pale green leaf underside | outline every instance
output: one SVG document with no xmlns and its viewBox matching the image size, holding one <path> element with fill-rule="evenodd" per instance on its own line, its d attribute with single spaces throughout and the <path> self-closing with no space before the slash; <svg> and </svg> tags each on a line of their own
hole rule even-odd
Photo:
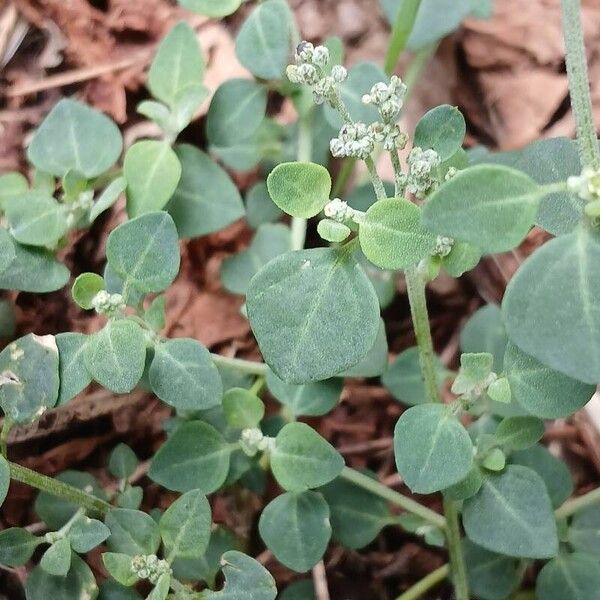
<svg viewBox="0 0 600 600">
<path fill-rule="evenodd" d="M 421 210 L 417 205 L 402 199 L 385 199 L 377 202 L 368 209 L 364 221 L 360 224 L 359 235 L 361 248 L 366 257 L 380 268 L 394 270 L 406 269 L 415 265 L 421 260 L 434 251 L 436 242 L 436 236 L 425 229 L 421 222 Z"/>
<path fill-rule="evenodd" d="M 600 600 L 600 573 L 597 558 L 584 554 L 576 553 L 574 554 L 562 554 L 545 565 L 539 574 L 536 586 L 536 599 L 541 600 Z"/>
</svg>

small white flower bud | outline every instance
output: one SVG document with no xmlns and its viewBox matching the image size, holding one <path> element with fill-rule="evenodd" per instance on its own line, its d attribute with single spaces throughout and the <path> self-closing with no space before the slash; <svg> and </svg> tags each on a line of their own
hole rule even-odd
<svg viewBox="0 0 600 600">
<path fill-rule="evenodd" d="M 332 67 L 331 76 L 336 83 L 341 83 L 346 80 L 348 74 L 346 68 L 340 65 L 336 65 Z"/>
<path fill-rule="evenodd" d="M 315 48 L 313 44 L 307 41 L 303 41 L 298 44 L 296 51 L 296 58 L 297 62 L 304 63 L 308 63 L 312 62 Z"/>
<path fill-rule="evenodd" d="M 286 69 L 286 74 L 288 79 L 293 83 L 301 83 L 301 80 L 298 71 L 298 66 L 294 65 L 288 65 Z"/>
<path fill-rule="evenodd" d="M 328 48 L 324 46 L 320 45 L 314 49 L 312 59 L 313 63 L 320 67 L 325 67 L 329 62 L 330 56 Z"/>
</svg>

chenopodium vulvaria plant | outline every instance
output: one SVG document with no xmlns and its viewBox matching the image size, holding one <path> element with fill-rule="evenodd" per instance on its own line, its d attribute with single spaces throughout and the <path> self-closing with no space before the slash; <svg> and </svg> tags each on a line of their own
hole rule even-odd
<svg viewBox="0 0 600 600">
<path fill-rule="evenodd" d="M 72 99 L 59 102 L 34 135 L 27 154 L 35 170 L 31 183 L 15 172 L 0 178 L 0 283 L 3 288 L 42 292 L 64 287 L 69 274 L 54 258 L 73 230 L 88 226 L 125 191 L 128 219 L 108 234 L 104 273 L 80 273 L 71 286 L 74 301 L 104 317 L 104 327 L 94 334 L 25 335 L 0 352 L 0 405 L 4 413 L 0 465 L 0 498 L 6 498 L 11 478 L 40 489 L 34 508 L 46 527 L 39 535 L 17 527 L 0 531 L 0 563 L 11 568 L 38 561 L 26 580 L 26 598 L 137 598 L 143 589 L 151 600 L 275 600 L 275 580 L 261 564 L 242 552 L 246 544 L 228 527 L 213 525 L 208 495 L 223 489 L 263 494 L 269 471 L 284 492 L 268 502 L 258 520 L 259 535 L 279 563 L 304 573 L 321 561 L 331 540 L 354 550 L 369 545 L 385 526 L 398 526 L 449 552 L 450 562 L 400 597 L 413 598 L 450 576 L 458 599 L 504 600 L 519 590 L 528 564 L 545 561 L 536 582 L 537 600 L 594 599 L 600 589 L 597 490 L 570 501 L 574 484 L 567 467 L 541 444 L 545 419 L 569 417 L 588 402 L 599 379 L 598 236 L 600 157 L 590 115 L 577 2 L 563 1 L 572 98 L 578 123 L 578 143 L 563 138 L 538 142 L 514 154 L 462 150 L 466 125 L 458 109 L 444 104 L 426 113 L 410 136 L 397 124 L 408 92 L 403 81 L 366 62 L 344 69 L 339 39 L 322 46 L 300 42 L 288 67 L 290 43 L 298 34 L 291 12 L 284 0 L 266 0 L 250 11 L 235 40 L 239 61 L 256 77 L 223 82 L 211 100 L 205 125 L 210 154 L 232 169 L 264 168 L 269 177 L 248 190 L 245 208 L 233 181 L 208 153 L 176 140 L 205 98 L 204 61 L 194 32 L 185 22 L 175 26 L 163 41 L 149 71 L 148 86 L 153 97 L 138 108 L 159 126 L 161 138 L 138 141 L 127 149 L 120 169 L 121 137 L 111 120 Z M 113 449 L 107 465 L 113 484 L 104 489 L 92 475 L 70 470 L 50 479 L 6 459 L 11 426 L 26 425 L 81 393 L 92 381 L 120 395 L 142 387 L 174 409 L 166 441 L 150 460 L 147 475 L 155 483 L 181 495 L 164 511 L 142 511 L 143 489 L 136 482 L 146 471 L 131 448 L 122 443 Z M 220 278 L 228 291 L 246 296 L 245 309 L 266 364 L 213 355 L 198 340 L 165 338 L 165 293 L 180 269 L 179 241 L 221 229 L 244 215 L 257 233 L 247 250 L 224 261 Z M 444 516 L 381 484 L 372 472 L 351 470 L 335 448 L 299 417 L 325 415 L 339 403 L 344 377 L 378 377 L 396 399 L 409 407 L 395 424 L 394 449 L 399 476 L 414 494 L 443 493 Z M 473 268 L 483 255 L 512 250 L 535 224 L 556 236 L 525 260 L 508 287 L 502 308 L 489 304 L 475 313 L 461 333 L 460 370 L 450 373 L 433 351 L 424 287 L 443 270 L 454 278 Z M 456 2 L 450 19 L 441 26 L 435 1 L 384 3 L 393 22 L 391 59 L 408 17 L 415 23 L 407 45 L 424 49 L 474 10 L 471 2 Z M 404 272 L 417 342 L 388 365 L 386 333 L 379 311 L 393 298 L 396 272 Z M 326 166 L 328 153 L 345 161 L 364 160 L 375 194 L 363 185 L 342 198 L 343 186 L 334 187 Z M 269 89 L 290 99 L 299 113 L 299 123 L 285 129 L 266 115 Z M 181 0 L 183 6 L 214 17 L 233 13 L 241 1 Z M 102 563 L 110 578 L 100 586 L 81 556 L 103 544 Z M 317 217 L 323 247 L 303 250 L 307 219 Z M 392 183 L 380 181 L 375 157 L 387 152 L 396 174 Z M 286 590 L 283 597 L 315 598 L 311 582 L 303 579 Z M 280 414 L 265 416 L 264 387 L 282 406 Z M 441 403 L 441 388 L 451 379 L 451 401 Z M 292 216 L 292 228 L 277 222 L 283 212 Z M 403 165 L 399 153 L 410 147 Z"/>
</svg>

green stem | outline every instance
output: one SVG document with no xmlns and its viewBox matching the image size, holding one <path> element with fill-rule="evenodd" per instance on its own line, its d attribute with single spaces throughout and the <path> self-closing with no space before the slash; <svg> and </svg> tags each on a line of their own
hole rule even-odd
<svg viewBox="0 0 600 600">
<path fill-rule="evenodd" d="M 400 55 L 405 48 L 413 28 L 421 2 L 421 0 L 404 0 L 401 5 L 395 22 L 393 26 L 392 32 L 385 60 L 385 71 L 387 75 L 393 74 Z"/>
<path fill-rule="evenodd" d="M 425 282 L 417 267 L 406 270 L 405 277 L 412 318 L 419 354 L 420 363 L 427 397 L 431 402 L 440 402 L 441 400 L 437 383 L 434 352 L 425 293 Z"/>
<path fill-rule="evenodd" d="M 374 189 L 378 200 L 386 199 L 387 196 L 384 185 L 377 171 L 373 158 L 370 156 L 365 159 L 365 163 L 369 172 Z"/>
<path fill-rule="evenodd" d="M 405 272 L 405 276 L 411 312 L 417 343 L 423 379 L 428 399 L 432 402 L 440 402 L 441 398 L 438 387 L 434 359 L 434 353 L 425 293 L 425 280 L 415 267 Z M 454 586 L 457 600 L 469 600 L 468 583 L 466 572 L 466 567 L 462 550 L 458 511 L 455 502 L 444 499 L 444 508 L 447 524 L 448 546 Z"/>
<path fill-rule="evenodd" d="M 360 472 L 345 466 L 340 477 L 382 498 L 412 514 L 418 516 L 430 524 L 442 529 L 446 528 L 446 521 L 443 516 L 411 499 L 389 488 L 385 485 L 374 479 Z"/>
<path fill-rule="evenodd" d="M 597 488 L 579 497 L 568 500 L 555 511 L 555 515 L 557 519 L 565 519 L 571 516 L 577 512 L 595 504 L 600 503 L 600 488 Z"/>
<path fill-rule="evenodd" d="M 310 162 L 312 155 L 312 111 L 308 111 L 310 112 L 299 119 L 298 144 L 297 158 L 299 162 Z M 304 248 L 306 238 L 307 226 L 307 220 L 303 218 L 293 217 L 291 226 L 292 250 L 300 250 Z"/>
<path fill-rule="evenodd" d="M 458 514 L 457 503 L 444 497 L 444 511 L 448 525 L 447 530 L 448 550 L 449 552 L 452 575 L 452 579 L 456 596 L 456 600 L 469 600 L 469 593 L 468 580 L 466 566 L 462 549 L 461 535 Z"/>
<path fill-rule="evenodd" d="M 261 376 L 265 376 L 268 370 L 268 366 L 264 363 L 234 358 L 225 357 L 221 355 L 212 353 L 211 357 L 214 363 L 219 366 L 236 370 L 239 372 L 251 375 Z"/>
<path fill-rule="evenodd" d="M 12 479 L 76 504 L 87 511 L 102 515 L 105 514 L 113 508 L 109 503 L 77 488 L 47 476 L 38 473 L 32 470 L 9 461 L 10 475 Z"/>
<path fill-rule="evenodd" d="M 262 390 L 265 384 L 265 379 L 263 376 L 259 376 L 255 381 L 251 387 L 249 388 L 249 392 L 254 395 L 258 396 Z"/>
<path fill-rule="evenodd" d="M 422 597 L 424 594 L 447 578 L 450 572 L 449 564 L 445 564 L 429 574 L 398 597 L 396 600 L 416 600 Z"/>
<path fill-rule="evenodd" d="M 3 457 L 7 459 L 8 453 L 8 439 L 11 429 L 13 425 L 13 421 L 7 416 L 5 416 L 0 433 L 0 451 Z"/>
<path fill-rule="evenodd" d="M 578 144 L 582 166 L 591 168 L 596 171 L 600 170 L 600 152 L 598 146 L 596 130 L 594 123 L 585 49 L 581 19 L 580 0 L 561 0 L 563 29 L 566 51 L 566 62 L 572 108 L 575 118 Z"/>
<path fill-rule="evenodd" d="M 400 163 L 400 159 L 397 150 L 392 150 L 390 153 L 392 164 L 394 169 L 395 177 L 395 197 L 398 198 L 401 196 L 402 186 L 402 178 L 401 176 L 402 172 L 402 168 Z"/>
</svg>

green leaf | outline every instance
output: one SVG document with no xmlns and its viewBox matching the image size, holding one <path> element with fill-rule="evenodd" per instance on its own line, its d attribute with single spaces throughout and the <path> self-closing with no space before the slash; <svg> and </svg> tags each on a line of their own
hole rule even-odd
<svg viewBox="0 0 600 600">
<path fill-rule="evenodd" d="M 124 586 L 133 586 L 139 579 L 132 569 L 132 558 L 130 555 L 121 553 L 106 552 L 102 554 L 102 559 L 104 566 L 111 577 Z"/>
<path fill-rule="evenodd" d="M 187 22 L 183 21 L 176 24 L 163 39 L 151 65 L 148 75 L 148 86 L 153 96 L 171 107 L 175 105 L 179 94 L 189 86 L 201 83 L 204 75 L 205 66 L 202 54 L 195 32 Z"/>
<path fill-rule="evenodd" d="M 137 510 L 117 508 L 110 511 L 106 516 L 105 523 L 110 530 L 110 535 L 106 542 L 111 552 L 125 553 L 131 556 L 156 554 L 161 541 L 159 527 L 152 517 L 145 513 Z"/>
<path fill-rule="evenodd" d="M 519 150 L 507 152 L 493 153 L 488 153 L 476 162 L 482 163 L 501 164 L 514 168 L 527 174 L 539 184 L 547 184 L 567 181 L 569 176 L 578 176 L 582 169 L 579 159 L 576 141 L 563 137 L 538 140 Z M 566 192 L 558 192 L 547 196 L 543 199 L 538 209 L 536 223 L 554 235 L 560 235 L 571 232 L 581 220 L 585 202 L 573 194 Z"/>
<path fill-rule="evenodd" d="M 190 145 L 184 144 L 176 146 L 175 150 L 182 167 L 182 175 L 176 190 L 167 206 L 167 210 L 176 224 L 179 238 L 194 238 L 223 229 L 244 215 L 244 207 L 238 190 L 226 172 L 205 153 Z"/>
<path fill-rule="evenodd" d="M 177 275 L 180 263 L 179 247 L 176 228 L 172 218 L 166 212 L 156 212 L 147 214 L 124 223 L 113 230 L 108 237 L 106 254 L 110 266 L 125 282 L 125 287 L 132 287 L 141 292 L 161 292 L 169 286 Z"/>
<path fill-rule="evenodd" d="M 267 186 L 265 182 L 258 182 L 248 190 L 246 197 L 246 218 L 250 227 L 257 229 L 262 224 L 276 221 L 281 217 L 283 213 L 272 200 L 269 194 Z"/>
<path fill-rule="evenodd" d="M 305 579 L 303 580 L 296 581 L 286 586 L 286 587 L 278 597 L 278 600 L 316 600 L 314 585 L 312 579 Z"/>
<path fill-rule="evenodd" d="M 55 542 L 46 550 L 41 559 L 40 563 L 40 567 L 48 574 L 60 577 L 66 576 L 69 570 L 71 563 L 71 559 L 72 553 L 70 544 L 68 538 L 61 538 Z"/>
<path fill-rule="evenodd" d="M 152 390 L 161 400 L 174 407 L 181 410 L 204 410 L 220 404 L 223 389 L 220 375 L 207 349 L 201 344 L 195 340 L 186 338 L 169 340 L 156 345 L 154 349 L 154 355 L 149 371 L 149 379 Z"/>
<path fill-rule="evenodd" d="M 158 579 L 154 585 L 154 587 L 151 592 L 147 597 L 146 600 L 166 600 L 170 590 L 171 576 L 169 573 L 163 573 Z"/>
<path fill-rule="evenodd" d="M 558 418 L 570 416 L 583 407 L 591 398 L 595 390 L 595 386 L 582 383 L 547 367 L 521 350 L 510 342 L 506 349 L 505 360 L 506 375 L 510 383 L 512 395 L 517 402 L 530 413 L 541 418 Z"/>
<path fill-rule="evenodd" d="M 88 598 L 93 600 L 98 594 L 98 588 L 92 572 L 85 562 L 76 555 L 72 555 L 71 564 L 68 574 L 64 577 L 47 574 L 40 566 L 35 567 L 28 576 L 25 587 L 25 591 L 27 600 L 68 600 Z"/>
<path fill-rule="evenodd" d="M 159 210 L 165 207 L 177 188 L 182 172 L 182 168 L 177 156 L 168 143 L 164 141 L 150 140 L 142 140 L 132 145 L 126 153 L 123 165 L 123 174 L 127 182 L 127 211 L 130 218 L 134 218 L 146 213 Z"/>
<path fill-rule="evenodd" d="M 529 468 L 510 464 L 501 474 L 488 474 L 478 493 L 464 502 L 463 509 L 463 522 L 467 535 L 471 541 L 491 551 L 512 556 L 527 558 L 548 558 L 557 554 L 558 546 L 556 526 L 551 503 L 542 478 Z"/>
<path fill-rule="evenodd" d="M 58 177 L 64 177 L 69 170 L 76 170 L 89 180 L 107 171 L 118 159 L 122 149 L 122 139 L 119 130 L 112 120 L 103 114 L 82 103 L 69 99 L 62 99 L 53 108 L 36 131 L 27 151 L 28 160 L 38 169 Z"/>
<path fill-rule="evenodd" d="M 332 184 L 329 172 L 323 166 L 308 162 L 287 162 L 279 165 L 272 170 L 267 179 L 267 185 L 269 193 L 274 203 L 283 211 L 295 217 L 304 218 L 310 218 L 320 213 L 329 201 Z"/>
<path fill-rule="evenodd" d="M 192 490 L 179 497 L 166 511 L 159 520 L 160 533 L 167 553 L 170 559 L 181 557 L 193 558 L 202 556 L 208 547 L 211 531 L 211 508 L 203 492 L 199 490 Z"/>
<path fill-rule="evenodd" d="M 318 222 L 317 230 L 321 238 L 329 242 L 336 243 L 340 243 L 347 239 L 350 235 L 352 230 L 346 225 L 342 223 L 328 219 L 324 219 Z"/>
<path fill-rule="evenodd" d="M 105 283 L 103 278 L 99 275 L 95 273 L 83 273 L 75 279 L 71 291 L 71 293 L 74 300 L 82 309 L 89 310 L 93 308 L 93 300 L 100 291 L 105 290 Z"/>
<path fill-rule="evenodd" d="M 384 387 L 399 401 L 410 406 L 421 404 L 428 401 L 421 371 L 418 347 L 413 347 L 401 352 L 383 374 L 381 380 Z M 447 377 L 447 372 L 437 354 L 434 360 L 439 390 Z"/>
<path fill-rule="evenodd" d="M 118 494 L 116 501 L 116 505 L 120 508 L 139 509 L 143 498 L 143 488 L 140 486 L 135 486 L 127 485 L 124 491 Z"/>
<path fill-rule="evenodd" d="M 142 600 L 142 598 L 135 589 L 125 587 L 115 581 L 107 580 L 100 585 L 99 595 L 96 600 Z"/>
<path fill-rule="evenodd" d="M 271 469 L 278 482 L 285 490 L 298 492 L 324 485 L 337 477 L 344 467 L 344 459 L 330 444 L 308 425 L 296 422 L 285 425 L 277 435 L 274 446 L 271 452 Z"/>
<path fill-rule="evenodd" d="M 80 553 L 86 553 L 90 551 L 106 540 L 110 534 L 109 528 L 102 522 L 83 515 L 72 524 L 67 534 L 70 544 L 74 551 Z"/>
<path fill-rule="evenodd" d="M 421 211 L 418 206 L 406 200 L 400 199 L 385 199 L 377 202 L 368 209 L 364 221 L 360 224 L 359 233 L 361 248 L 367 258 L 376 265 L 384 269 L 403 270 L 415 265 L 421 260 L 433 252 L 436 244 L 436 236 L 427 231 L 421 223 Z"/>
<path fill-rule="evenodd" d="M 424 225 L 433 232 L 452 237 L 472 244 L 486 253 L 495 253 L 509 250 L 517 246 L 526 236 L 534 222 L 539 202 L 543 196 L 542 188 L 527 176 L 517 171 L 503 166 L 489 165 L 480 165 L 459 172 L 431 194 L 423 210 Z"/>
<path fill-rule="evenodd" d="M 401 476 L 409 488 L 416 493 L 427 494 L 444 489 L 462 480 L 469 472 L 473 463 L 473 447 L 468 433 L 448 407 L 440 404 L 423 404 L 410 408 L 402 414 L 396 425 L 394 433 L 394 450 L 397 468 Z"/>
<path fill-rule="evenodd" d="M 150 467 L 149 476 L 152 480 L 170 490 L 182 492 L 198 489 L 207 494 L 212 493 L 220 487 L 226 479 L 229 468 L 231 450 L 227 442 L 218 431 L 206 423 L 198 421 L 184 423 L 170 436 L 155 455 Z"/>
<path fill-rule="evenodd" d="M 434 108 L 427 112 L 418 122 L 414 134 L 414 146 L 424 149 L 433 149 L 439 156 L 442 162 L 452 157 L 462 146 L 466 132 L 466 125 L 464 117 L 458 108 L 446 104 Z"/>
<path fill-rule="evenodd" d="M 220 17 L 227 16 L 235 12 L 239 7 L 242 1 L 243 0 L 178 0 L 180 5 L 189 10 L 197 13 L 211 17 Z"/>
<path fill-rule="evenodd" d="M 503 419 L 496 430 L 495 436 L 498 444 L 510 450 L 523 450 L 536 444 L 542 437 L 545 430 L 543 421 L 535 417 L 521 416 L 516 416 Z"/>
<path fill-rule="evenodd" d="M 311 569 L 323 556 L 330 540 L 332 531 L 329 521 L 329 507 L 321 494 L 315 492 L 308 491 L 300 493 L 284 493 L 273 500 L 264 508 L 259 521 L 259 532 L 264 542 L 282 564 L 297 572 L 305 572 Z"/>
<path fill-rule="evenodd" d="M 235 49 L 238 61 L 254 75 L 262 79 L 281 79 L 288 62 L 290 50 L 292 19 L 290 11 L 285 2 L 278 0 L 267 0 L 255 8 L 240 29 L 236 39 Z"/>
<path fill-rule="evenodd" d="M 134 389 L 143 375 L 146 356 L 146 342 L 142 330 L 138 324 L 128 319 L 110 320 L 102 330 L 90 336 L 84 351 L 84 357 L 86 368 L 93 379 L 108 389 L 116 393 L 127 393 Z"/>
<path fill-rule="evenodd" d="M 511 393 L 510 384 L 507 378 L 501 377 L 492 382 L 487 389 L 487 394 L 493 401 L 505 404 L 511 404 Z"/>
<path fill-rule="evenodd" d="M 480 250 L 465 242 L 455 241 L 451 249 L 449 254 L 442 258 L 442 264 L 450 276 L 455 277 L 460 277 L 466 272 L 474 268 L 479 262 L 481 258 L 481 254 Z"/>
<path fill-rule="evenodd" d="M 345 104 L 353 120 L 369 124 L 380 119 L 377 108 L 372 105 L 367 105 L 362 102 L 362 97 L 370 91 L 373 85 L 380 82 L 388 83 L 389 79 L 379 66 L 370 62 L 358 62 L 349 70 L 347 79 L 339 86 L 341 99 Z M 337 110 L 327 105 L 325 109 L 325 117 L 332 126 L 339 129 L 343 125 L 343 121 Z"/>
<path fill-rule="evenodd" d="M 231 388 L 224 394 L 222 403 L 224 414 L 228 424 L 235 429 L 253 428 L 258 426 L 263 418 L 265 413 L 265 407 L 261 399 L 249 391 L 243 388 Z"/>
<path fill-rule="evenodd" d="M 238 551 L 229 551 L 223 554 L 221 561 L 225 578 L 225 584 L 222 590 L 218 592 L 210 591 L 203 591 L 204 600 L 275 600 L 277 591 L 274 579 L 262 565 L 250 557 Z"/>
<path fill-rule="evenodd" d="M 166 313 L 165 315 L 166 298 L 164 294 L 161 294 L 153 299 L 149 306 L 144 312 L 144 321 L 156 332 L 160 332 L 166 326 Z"/>
<path fill-rule="evenodd" d="M 347 548 L 360 549 L 371 543 L 378 535 L 381 530 L 390 521 L 390 513 L 387 502 L 374 494 L 340 478 L 338 478 L 319 490 L 323 495 L 328 504 L 331 513 L 330 518 L 334 540 Z"/>
<path fill-rule="evenodd" d="M 273 259 L 291 249 L 291 240 L 290 229 L 284 224 L 264 224 L 259 227 L 248 249 L 236 255 L 227 258 L 222 262 L 220 274 L 223 285 L 230 292 L 242 295 L 246 293 L 251 279 L 261 268 Z"/>
<path fill-rule="evenodd" d="M 54 335 L 38 336 L 34 334 L 29 334 L 9 344 L 0 354 L 0 405 L 6 416 L 16 423 L 22 424 L 29 423 L 38 418 L 48 409 L 54 407 L 58 398 L 59 388 L 59 355 Z"/>
<path fill-rule="evenodd" d="M 100 214 L 112 207 L 127 187 L 127 180 L 123 177 L 117 177 L 102 192 L 90 210 L 89 219 L 90 223 L 94 222 Z"/>
<path fill-rule="evenodd" d="M 76 396 L 82 391 L 91 383 L 92 379 L 85 365 L 84 357 L 88 336 L 78 333 L 68 332 L 57 334 L 55 338 L 59 354 L 59 378 L 60 382 L 57 406 L 65 404 Z"/>
<path fill-rule="evenodd" d="M 368 378 L 376 377 L 380 375 L 386 370 L 388 361 L 388 345 L 384 321 L 380 318 L 380 325 L 377 337 L 370 351 L 360 362 L 337 375 L 339 377 Z"/>
<path fill-rule="evenodd" d="M 10 268 L 0 272 L 0 289 L 18 290 L 27 292 L 42 293 L 52 292 L 61 288 L 67 283 L 70 274 L 65 266 L 55 260 L 53 255 L 42 249 L 24 246 L 20 244 L 14 244 L 15 257 L 10 264 Z"/>
<path fill-rule="evenodd" d="M 6 207 L 6 215 L 11 235 L 20 243 L 33 246 L 54 247 L 66 232 L 68 228 L 66 210 L 54 198 L 42 192 L 31 191 L 8 203 Z"/>
<path fill-rule="evenodd" d="M 80 508 L 76 503 L 64 500 L 47 492 L 41 492 L 37 497 L 34 506 L 35 511 L 39 516 L 47 525 L 50 530 L 58 530 L 66 524 Z M 61 473 L 55 477 L 55 479 L 84 491 L 101 499 L 105 499 L 106 495 L 95 478 L 88 473 L 68 470 Z"/>
<path fill-rule="evenodd" d="M 506 456 L 504 452 L 499 448 L 492 448 L 484 457 L 482 461 L 482 467 L 490 471 L 497 472 L 502 471 L 506 464 Z"/>
<path fill-rule="evenodd" d="M 594 505 L 583 509 L 574 515 L 568 533 L 568 540 L 575 550 L 592 554 L 596 556 L 600 555 L 600 506 Z"/>
<path fill-rule="evenodd" d="M 503 303 L 503 312 L 509 337 L 519 347 L 545 365 L 568 376 L 590 384 L 596 384 L 600 379 L 600 239 L 598 234 L 582 227 L 572 233 L 555 238 L 538 249 L 522 264 L 507 288 Z"/>
<path fill-rule="evenodd" d="M 545 565 L 540 572 L 536 584 L 536 599 L 541 600 L 600 600 L 600 573 L 597 558 L 580 553 L 562 554 Z"/>
<path fill-rule="evenodd" d="M 0 456 L 0 506 L 3 504 L 8 492 L 10 484 L 10 468 L 8 462 L 4 456 Z"/>
<path fill-rule="evenodd" d="M 490 353 L 485 352 L 481 353 L 463 353 L 460 357 L 460 369 L 456 378 L 451 387 L 451 391 L 456 394 L 470 393 L 478 390 L 487 384 L 493 367 L 493 357 Z"/>
<path fill-rule="evenodd" d="M 30 533 L 25 529 L 13 527 L 0 531 L 0 564 L 10 567 L 15 567 L 24 565 L 29 561 L 37 547 L 43 543 L 43 539 L 35 536 Z"/>
<path fill-rule="evenodd" d="M 0 274 L 6 271 L 6 270 L 16 258 L 15 244 L 14 244 L 11 236 L 6 229 L 0 227 Z"/>
<path fill-rule="evenodd" d="M 526 449 L 513 452 L 510 456 L 510 463 L 530 468 L 536 472 L 544 481 L 551 501 L 554 508 L 560 507 L 572 494 L 574 486 L 573 479 L 569 470 L 565 463 L 553 455 L 544 446 L 536 445 Z"/>
<path fill-rule="evenodd" d="M 483 475 L 481 470 L 478 465 L 474 465 L 465 478 L 457 483 L 447 488 L 443 492 L 445 497 L 457 501 L 464 500 L 472 496 L 478 492 L 483 482 Z"/>
<path fill-rule="evenodd" d="M 506 600 L 517 587 L 520 578 L 518 568 L 518 562 L 513 558 L 494 553 L 476 545 L 467 539 L 463 539 L 463 550 L 466 564 L 470 591 L 476 597 L 482 600 Z"/>
<path fill-rule="evenodd" d="M 15 172 L 9 172 L 0 175 L 0 212 L 3 211 L 8 202 L 13 198 L 23 195 L 28 191 L 29 187 L 28 181 L 21 173 Z"/>
<path fill-rule="evenodd" d="M 460 345 L 463 352 L 468 353 L 488 352 L 494 356 L 493 370 L 498 373 L 502 372 L 505 351 L 508 340 L 505 329 L 502 314 L 500 307 L 494 304 L 487 304 L 477 310 L 469 319 L 465 325 L 460 337 Z"/>
<path fill-rule="evenodd" d="M 335 249 L 322 248 L 287 253 L 274 259 L 257 273 L 250 283 L 247 296 L 247 309 L 250 322 L 265 360 L 278 377 L 289 383 L 302 383 L 329 378 L 357 364 L 372 348 L 379 330 L 379 309 L 377 297 L 364 272 L 360 269 L 347 248 Z"/>
<path fill-rule="evenodd" d="M 269 391 L 277 400 L 290 409 L 294 416 L 321 416 L 331 411 L 337 404 L 341 396 L 343 381 L 339 379 L 333 379 L 301 385 L 294 385 L 285 383 L 269 370 L 267 374 L 266 380 Z"/>
<path fill-rule="evenodd" d="M 112 451 L 109 458 L 108 467 L 110 473 L 115 477 L 119 479 L 128 479 L 135 471 L 139 462 L 135 452 L 127 445 L 123 443 L 119 443 Z"/>
<path fill-rule="evenodd" d="M 253 80 L 245 79 L 230 79 L 221 84 L 213 96 L 207 115 L 206 131 L 209 142 L 217 146 L 224 147 L 234 146 L 242 140 L 250 138 L 257 131 L 265 116 L 267 105 L 267 88 Z"/>
<path fill-rule="evenodd" d="M 77 200 L 80 194 L 85 191 L 88 185 L 88 182 L 84 175 L 77 171 L 78 170 L 71 169 L 62 177 L 62 186 L 66 199 L 71 200 Z"/>
</svg>

